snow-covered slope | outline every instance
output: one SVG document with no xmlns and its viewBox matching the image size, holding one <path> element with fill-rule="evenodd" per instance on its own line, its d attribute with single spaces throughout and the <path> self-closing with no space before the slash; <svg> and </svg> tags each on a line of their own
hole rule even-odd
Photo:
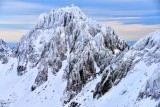
<svg viewBox="0 0 160 107">
<path fill-rule="evenodd" d="M 159 60 L 158 56 L 159 50 L 160 31 L 155 32 L 143 38 L 130 48 L 124 40 L 120 39 L 110 27 L 104 27 L 98 24 L 93 20 L 84 15 L 82 11 L 77 7 L 72 5 L 72 6 L 54 10 L 51 10 L 49 14 L 46 13 L 41 15 L 34 29 L 24 36 L 18 44 L 17 48 L 13 51 L 12 55 L 7 56 L 8 64 L 0 63 L 0 85 L 0 107 L 53 107 L 51 106 L 60 107 L 107 107 L 105 106 L 114 107 L 131 107 L 140 106 L 144 107 L 148 106 L 150 107 L 158 105 L 159 97 L 159 76 L 157 76 L 159 71 Z"/>
<path fill-rule="evenodd" d="M 150 34 L 141 39 L 129 50 L 122 53 L 117 57 L 112 60 L 112 64 L 106 67 L 102 75 L 103 75 L 98 84 L 96 82 L 92 81 L 85 86 L 82 92 L 78 94 L 71 102 L 76 102 L 82 106 L 83 107 L 107 107 L 105 106 L 114 107 L 159 107 L 160 96 L 159 94 L 160 90 L 159 81 L 160 66 L 159 55 L 160 49 L 159 51 L 160 43 L 160 30 L 157 30 L 157 31 Z M 96 84 L 96 89 L 95 87 Z M 67 104 L 66 107 L 68 106 Z"/>
</svg>

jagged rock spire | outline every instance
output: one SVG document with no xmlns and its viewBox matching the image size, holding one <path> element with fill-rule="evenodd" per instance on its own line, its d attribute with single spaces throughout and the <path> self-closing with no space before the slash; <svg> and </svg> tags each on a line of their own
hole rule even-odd
<svg viewBox="0 0 160 107">
<path fill-rule="evenodd" d="M 60 69 L 63 65 L 62 64 L 63 60 L 67 60 L 67 65 L 64 73 L 64 77 L 67 81 L 67 85 L 66 90 L 67 100 L 72 99 L 82 88 L 88 82 L 90 78 L 95 78 L 98 71 L 95 70 L 95 64 L 103 70 L 105 66 L 109 65 L 112 59 L 115 55 L 115 50 L 119 50 L 119 53 L 129 47 L 124 40 L 120 39 L 116 34 L 113 29 L 109 27 L 105 27 L 98 24 L 93 20 L 89 18 L 76 6 L 73 5 L 68 7 L 52 10 L 48 13 L 41 14 L 37 23 L 34 29 L 23 37 L 19 44 L 16 52 L 19 60 L 19 65 L 18 63 L 17 71 L 18 75 L 22 75 L 28 71 L 27 65 L 30 63 L 31 67 L 38 67 L 39 72 L 35 81 L 34 88 L 39 86 L 45 82 L 48 78 L 48 70 L 51 69 L 52 74 L 56 74 Z"/>
</svg>

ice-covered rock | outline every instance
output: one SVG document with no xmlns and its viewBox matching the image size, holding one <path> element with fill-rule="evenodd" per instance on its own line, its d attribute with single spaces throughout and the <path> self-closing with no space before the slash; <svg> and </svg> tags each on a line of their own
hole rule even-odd
<svg viewBox="0 0 160 107">
<path fill-rule="evenodd" d="M 13 101 L 9 104 L 13 107 L 31 107 L 35 106 L 40 107 L 48 107 L 52 106 L 61 107 L 107 107 L 105 106 L 114 107 L 152 107 L 159 106 L 160 96 L 160 84 L 159 70 L 160 60 L 159 56 L 160 34 L 159 30 L 148 35 L 138 41 L 133 47 L 129 47 L 126 42 L 118 37 L 112 28 L 99 25 L 95 21 L 87 17 L 77 6 L 71 5 L 73 6 L 52 10 L 48 13 L 40 15 L 38 22 L 34 29 L 24 36 L 18 44 L 16 49 L 14 50 L 16 58 L 6 57 L 10 59 L 7 64 L 0 63 L 0 81 L 0 93 L 0 104 L 9 101 Z M 8 52 L 4 42 L 1 41 L 0 49 L 2 50 L 1 54 Z"/>
<path fill-rule="evenodd" d="M 0 52 L 3 53 L 8 52 L 10 49 L 5 42 L 1 39 L 0 40 Z"/>
<path fill-rule="evenodd" d="M 94 92 L 93 97 L 99 98 L 101 100 L 100 96 L 101 97 L 105 96 L 106 97 L 110 97 L 111 96 L 106 93 L 110 93 L 115 94 L 113 95 L 118 97 L 116 98 L 112 98 L 114 99 L 113 101 L 117 100 L 122 96 L 126 97 L 126 102 L 122 102 L 123 106 L 127 106 L 127 103 L 133 106 L 140 106 L 144 107 L 149 105 L 153 105 L 158 106 L 158 102 L 160 98 L 160 88 L 159 83 L 160 79 L 159 74 L 159 68 L 160 60 L 159 55 L 160 49 L 159 51 L 160 31 L 158 30 L 154 32 L 153 32 L 141 39 L 132 47 L 128 50 L 123 52 L 118 56 L 112 60 L 110 65 L 106 67 L 104 71 L 103 70 L 103 75 L 100 82 L 97 84 Z M 120 95 L 116 94 L 121 90 L 123 90 Z M 146 104 L 148 100 L 146 99 L 149 99 L 150 104 L 146 105 Z M 118 104 L 113 104 L 115 105 L 111 105 L 114 107 L 118 106 Z M 131 100 L 127 100 L 127 95 L 130 99 Z M 116 93 L 112 93 L 112 92 L 117 91 Z M 133 89 L 134 91 L 136 93 L 133 93 Z M 120 98 L 119 101 L 121 101 Z M 107 101 L 106 104 L 108 104 Z M 156 100 L 155 102 L 153 101 Z"/>
<path fill-rule="evenodd" d="M 0 41 L 0 59 L 1 63 L 6 64 L 8 61 L 8 57 L 10 56 L 11 52 L 11 50 L 7 45 L 1 38 Z"/>
<path fill-rule="evenodd" d="M 18 64 L 17 71 L 18 75 L 22 75 L 29 71 L 27 69 L 37 67 L 39 71 L 33 87 L 37 87 L 44 83 L 47 79 L 48 75 L 48 69 L 51 69 L 53 74 L 56 74 L 62 66 L 62 61 L 67 59 L 67 66 L 64 73 L 64 77 L 67 81 L 66 94 L 67 101 L 73 98 L 77 93 L 81 91 L 82 87 L 90 80 L 95 78 L 98 73 L 95 68 L 95 63 L 102 71 L 105 67 L 109 65 L 113 57 L 115 57 L 115 50 L 119 50 L 119 52 L 129 48 L 125 41 L 121 39 L 115 34 L 114 30 L 109 27 L 105 27 L 98 24 L 93 20 L 89 18 L 77 7 L 72 5 L 72 6 L 59 9 L 51 10 L 49 14 L 45 13 L 45 14 L 40 15 L 39 19 L 35 28 L 23 37 L 19 43 L 16 52 L 18 59 Z"/>
</svg>

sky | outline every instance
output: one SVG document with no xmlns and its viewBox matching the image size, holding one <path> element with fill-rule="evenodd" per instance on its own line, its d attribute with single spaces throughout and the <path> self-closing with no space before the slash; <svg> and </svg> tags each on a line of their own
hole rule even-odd
<svg viewBox="0 0 160 107">
<path fill-rule="evenodd" d="M 106 26 L 111 26 L 119 36 L 127 41 L 136 41 L 140 38 L 149 33 L 156 30 L 156 29 L 160 29 L 160 0 L 0 0 L 0 38 L 1 38 L 7 42 L 18 42 L 23 35 L 24 35 L 32 29 L 33 29 L 37 22 L 38 18 L 41 13 L 49 13 L 50 10 L 67 6 L 73 4 L 79 7 L 87 16 L 92 18 L 96 20 L 99 24 Z"/>
</svg>

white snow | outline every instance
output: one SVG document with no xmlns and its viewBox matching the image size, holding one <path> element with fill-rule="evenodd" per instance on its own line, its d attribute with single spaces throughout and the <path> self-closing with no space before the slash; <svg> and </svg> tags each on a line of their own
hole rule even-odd
<svg viewBox="0 0 160 107">
<path fill-rule="evenodd" d="M 104 45 L 113 45 L 113 51 L 118 54 L 120 50 L 118 48 L 122 49 L 126 46 L 124 41 L 119 39 L 114 33 L 112 29 L 108 27 L 103 27 L 96 24 L 94 20 L 86 17 L 79 8 L 74 6 L 53 10 L 48 14 L 42 14 L 39 19 L 37 25 L 34 30 L 33 30 L 24 36 L 19 44 L 18 51 L 19 58 L 14 58 L 7 56 L 9 62 L 5 64 L 0 63 L 0 107 L 61 107 L 68 107 L 72 102 L 76 102 L 80 104 L 80 107 L 149 107 L 155 107 L 159 103 L 159 99 L 157 100 L 149 98 L 151 97 L 144 98 L 139 100 L 138 97 L 140 92 L 145 90 L 148 81 L 151 87 L 152 88 L 157 90 L 154 92 L 159 92 L 160 85 L 154 86 L 154 81 L 159 81 L 160 50 L 160 30 L 150 34 L 137 42 L 129 51 L 125 51 L 124 58 L 119 60 L 127 61 L 125 62 L 130 61 L 133 56 L 133 61 L 137 61 L 128 72 L 126 76 L 116 85 L 114 86 L 104 95 L 98 99 L 93 99 L 93 94 L 95 90 L 96 86 L 102 79 L 103 74 L 99 74 L 100 68 L 94 58 L 97 52 L 99 57 L 103 57 L 99 61 L 100 64 L 106 66 L 105 63 L 110 63 L 113 57 L 116 57 L 116 55 L 112 55 L 110 48 Z M 64 106 L 63 102 L 65 98 L 66 90 L 66 86 L 70 83 L 72 85 L 73 80 L 81 80 L 79 71 L 83 68 L 83 73 L 89 76 L 90 72 L 84 72 L 84 66 L 87 62 L 87 60 L 93 61 L 95 70 L 96 76 L 91 76 L 89 79 L 87 78 L 86 84 L 82 84 L 82 90 L 76 93 L 75 97 L 69 102 Z M 31 90 L 32 85 L 34 85 L 36 79 L 39 72 L 43 71 L 46 66 L 47 70 L 47 75 L 48 79 L 43 83 L 37 86 L 36 90 Z M 20 64 L 24 65 L 26 64 L 27 72 L 21 76 L 17 76 L 17 66 Z M 58 60 L 62 61 L 62 68 L 57 72 L 53 70 L 57 65 L 48 66 L 49 60 L 51 60 L 51 64 L 60 61 Z M 67 75 L 72 77 L 68 80 L 64 79 L 65 71 L 68 66 L 67 71 L 72 73 Z M 74 63 L 73 70 L 69 71 L 68 65 L 71 64 L 72 60 Z M 63 62 L 60 58 L 60 54 L 65 54 L 67 58 L 63 60 Z M 70 52 L 72 47 L 75 48 L 74 52 Z M 67 20 L 68 27 L 66 27 L 65 20 Z M 41 73 L 40 77 L 45 75 L 45 73 Z M 34 64 L 38 62 L 38 65 Z"/>
<path fill-rule="evenodd" d="M 0 100 L 11 103 L 9 104 L 10 106 L 8 107 L 22 107 L 23 104 L 23 107 L 36 107 L 34 106 L 41 107 L 50 107 L 54 105 L 58 106 L 56 107 L 62 107 L 63 93 L 66 86 L 66 81 L 62 81 L 64 80 L 62 79 L 64 71 L 63 71 L 67 64 L 67 60 L 63 61 L 63 66 L 61 69 L 55 76 L 49 71 L 49 74 L 48 81 L 46 82 L 35 90 L 36 91 L 31 92 L 31 87 L 34 83 L 34 81 L 37 75 L 37 70 L 35 69 L 30 69 L 30 71 L 23 75 L 18 77 L 16 73 L 16 65 L 13 66 L 13 70 L 8 70 L 6 66 L 11 66 L 12 64 L 16 64 L 16 62 L 17 60 L 13 58 L 12 57 L 7 65 L 4 65 L 0 64 L 0 80 L 4 80 L 2 81 L 0 81 Z"/>
</svg>

